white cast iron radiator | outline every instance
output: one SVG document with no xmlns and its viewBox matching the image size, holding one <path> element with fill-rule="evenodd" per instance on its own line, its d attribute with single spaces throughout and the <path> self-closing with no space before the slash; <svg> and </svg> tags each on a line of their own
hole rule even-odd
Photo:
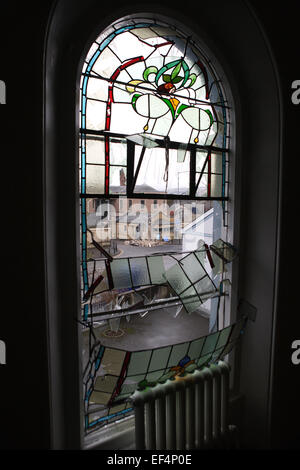
<svg viewBox="0 0 300 470">
<path fill-rule="evenodd" d="M 135 412 L 135 428 L 136 450 L 186 450 L 219 447 L 227 441 L 232 427 L 228 423 L 229 389 L 229 366 L 226 362 L 220 361 L 218 363 L 182 377 L 177 377 L 174 381 L 169 380 L 163 384 L 159 384 L 143 391 L 137 391 L 133 394 L 132 399 Z"/>
</svg>

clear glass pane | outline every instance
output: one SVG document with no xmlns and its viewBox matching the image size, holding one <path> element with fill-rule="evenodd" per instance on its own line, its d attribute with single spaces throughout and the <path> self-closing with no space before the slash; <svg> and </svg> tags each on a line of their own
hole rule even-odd
<svg viewBox="0 0 300 470">
<path fill-rule="evenodd" d="M 92 69 L 92 71 L 96 72 L 97 74 L 106 78 L 110 78 L 117 69 L 121 64 L 121 62 L 116 56 L 109 48 L 105 48 L 101 53 L 95 63 Z"/>
<path fill-rule="evenodd" d="M 151 149 L 147 148 L 145 152 L 136 182 L 135 193 L 143 192 L 175 194 L 175 195 L 182 194 L 188 194 L 189 190 L 189 168 L 190 156 L 188 151 L 184 162 L 177 162 L 177 149 L 169 149 L 169 164 L 166 159 L 166 152 L 165 148 L 160 148 L 156 147 Z M 141 148 L 139 147 L 135 149 L 135 172 L 138 164 Z"/>
<path fill-rule="evenodd" d="M 225 262 L 229 262 L 233 260 L 236 254 L 236 252 L 233 246 L 225 242 L 221 239 L 219 239 L 212 244 L 211 247 L 215 253 L 221 257 Z"/>
<path fill-rule="evenodd" d="M 184 343 L 176 345 L 175 344 L 172 348 L 172 350 L 168 363 L 168 367 L 170 367 L 178 365 L 179 362 L 186 356 L 189 344 L 190 343 Z"/>
<path fill-rule="evenodd" d="M 158 380 L 161 376 L 162 375 L 162 371 L 163 369 L 153 372 L 151 372 L 146 375 L 146 380 L 149 382 L 154 382 L 158 381 Z"/>
<path fill-rule="evenodd" d="M 216 175 L 212 174 L 211 177 L 211 197 L 222 197 L 222 175 Z"/>
<path fill-rule="evenodd" d="M 87 97 L 103 101 L 107 101 L 108 97 L 108 83 L 107 81 L 96 78 L 89 77 L 88 83 L 87 86 Z"/>
<path fill-rule="evenodd" d="M 236 342 L 234 341 L 229 343 L 225 346 L 225 347 L 222 353 L 222 354 L 223 359 L 226 355 L 230 353 L 235 346 Z"/>
<path fill-rule="evenodd" d="M 203 173 L 200 180 L 196 193 L 196 196 L 199 197 L 207 197 L 208 195 L 207 187 L 208 179 L 207 174 L 205 173 Z M 196 182 L 195 180 L 196 185 L 198 184 L 198 180 L 201 174 L 200 173 L 196 173 Z"/>
<path fill-rule="evenodd" d="M 159 137 L 157 136 L 152 133 L 149 135 L 142 133 L 140 134 L 139 134 L 128 136 L 128 140 L 137 144 L 137 145 L 149 148 L 157 147 L 159 144 L 154 140 Z M 142 150 L 142 148 L 136 147 L 136 149 L 135 149 L 137 157 L 139 157 Z"/>
<path fill-rule="evenodd" d="M 225 271 L 226 271 L 225 264 L 223 260 L 217 255 L 212 251 L 211 250 L 211 255 L 214 265 L 212 272 L 213 275 L 216 275 Z"/>
<path fill-rule="evenodd" d="M 99 139 L 86 137 L 86 163 L 105 164 L 104 145 L 103 139 Z"/>
<path fill-rule="evenodd" d="M 196 358 L 200 357 L 203 345 L 205 338 L 201 338 L 191 342 L 188 352 L 188 354 L 192 360 L 196 359 Z"/>
<path fill-rule="evenodd" d="M 206 276 L 196 283 L 195 282 L 195 287 L 197 291 L 200 296 L 200 298 L 205 294 L 210 294 L 216 291 L 216 289 L 213 283 L 209 277 L 210 276 Z"/>
<path fill-rule="evenodd" d="M 131 103 L 112 103 L 111 110 L 111 118 L 110 131 L 127 135 L 140 133 L 144 131 L 144 127 L 147 122 L 147 118 L 136 113 Z"/>
<path fill-rule="evenodd" d="M 127 170 L 127 168 L 122 166 L 121 166 L 110 166 L 110 170 L 109 177 L 110 178 L 109 189 L 110 194 L 122 194 L 126 193 Z"/>
<path fill-rule="evenodd" d="M 89 401 L 91 403 L 106 405 L 107 405 L 111 397 L 111 394 L 109 393 L 102 392 L 96 391 L 94 390 L 91 395 Z"/>
<path fill-rule="evenodd" d="M 164 347 L 166 348 L 162 348 L 154 350 L 152 356 L 151 361 L 149 367 L 149 371 L 152 371 L 164 369 L 167 367 L 167 363 L 170 353 L 171 347 Z"/>
<path fill-rule="evenodd" d="M 150 284 L 150 279 L 149 277 L 147 265 L 146 258 L 131 258 L 130 261 L 131 272 L 133 285 L 136 287 Z"/>
<path fill-rule="evenodd" d="M 93 165 L 87 164 L 86 167 L 86 193 L 91 194 L 103 194 L 104 192 L 104 183 L 105 167 L 101 165 Z"/>
<path fill-rule="evenodd" d="M 107 375 L 103 375 L 105 376 L 98 376 L 96 379 L 94 386 L 94 390 L 108 393 L 112 393 L 114 389 L 117 382 L 118 378 L 117 376 Z"/>
<path fill-rule="evenodd" d="M 121 350 L 109 348 L 105 348 L 105 349 L 101 363 L 101 365 L 105 371 L 106 374 L 114 375 L 119 376 L 120 373 L 122 368 L 126 353 L 126 352 Z"/>
<path fill-rule="evenodd" d="M 183 269 L 190 280 L 193 283 L 203 277 L 206 273 L 197 258 L 192 252 L 191 254 L 180 260 L 180 263 Z"/>
<path fill-rule="evenodd" d="M 131 288 L 132 286 L 129 267 L 128 260 L 126 259 L 114 259 L 110 264 L 115 289 L 126 288 Z"/>
<path fill-rule="evenodd" d="M 152 133 L 156 134 L 161 137 L 159 138 L 166 136 L 169 132 L 173 123 L 172 117 L 171 113 L 168 113 L 155 120 L 152 130 Z"/>
<path fill-rule="evenodd" d="M 207 151 L 196 151 L 196 172 L 199 172 L 199 174 L 202 170 L 207 157 Z M 207 163 L 206 165 L 203 171 L 206 171 L 207 169 Z"/>
<path fill-rule="evenodd" d="M 188 313 L 192 313 L 193 312 L 199 308 L 201 304 L 200 300 L 194 287 L 192 286 L 186 290 L 180 297 L 182 302 L 183 302 L 184 306 Z"/>
<path fill-rule="evenodd" d="M 111 165 L 115 165 L 126 166 L 127 162 L 127 144 L 125 139 L 120 141 L 111 138 L 110 141 L 110 163 Z"/>
<path fill-rule="evenodd" d="M 222 174 L 222 168 L 223 170 L 222 163 L 222 154 L 218 153 L 212 153 L 211 156 L 211 169 L 212 173 L 215 173 Z"/>
<path fill-rule="evenodd" d="M 164 278 L 165 272 L 163 257 L 161 256 L 150 256 L 152 257 L 147 257 L 150 274 L 152 284 L 160 284 L 165 283 L 165 276 Z"/>
<path fill-rule="evenodd" d="M 136 389 L 137 387 L 136 383 L 127 383 L 125 378 L 125 380 L 122 385 L 122 390 L 121 388 L 122 395 L 125 394 L 129 394 L 133 393 Z"/>
<path fill-rule="evenodd" d="M 222 330 L 221 330 L 220 334 L 216 347 L 219 348 L 223 347 L 227 342 L 231 332 L 232 328 L 232 326 L 228 326 L 230 327 L 225 328 Z"/>
<path fill-rule="evenodd" d="M 203 356 L 201 356 L 197 362 L 198 367 L 201 367 L 207 365 L 207 364 L 211 358 L 212 354 L 210 353 L 208 354 L 207 354 Z"/>
<path fill-rule="evenodd" d="M 166 272 L 166 278 L 169 283 L 174 290 L 178 295 L 180 294 L 190 286 L 190 282 L 186 276 L 183 270 L 177 264 L 169 268 Z"/>
<path fill-rule="evenodd" d="M 202 355 L 206 355 L 208 353 L 212 353 L 214 350 L 216 346 L 219 336 L 219 332 L 217 332 L 207 336 L 203 347 L 202 354 Z"/>
<path fill-rule="evenodd" d="M 212 362 L 216 362 L 222 358 L 223 356 L 223 348 L 220 348 L 216 350 L 213 354 L 211 360 Z"/>
<path fill-rule="evenodd" d="M 146 372 L 148 368 L 148 364 L 151 356 L 151 350 L 147 350 L 149 351 L 145 351 L 135 352 L 131 354 L 128 370 L 127 374 L 128 376 L 141 374 Z"/>
<path fill-rule="evenodd" d="M 99 130 L 103 130 L 105 128 L 106 108 L 106 103 L 102 102 L 93 101 L 88 99 L 87 101 L 86 116 L 86 125 L 87 129 Z"/>
</svg>

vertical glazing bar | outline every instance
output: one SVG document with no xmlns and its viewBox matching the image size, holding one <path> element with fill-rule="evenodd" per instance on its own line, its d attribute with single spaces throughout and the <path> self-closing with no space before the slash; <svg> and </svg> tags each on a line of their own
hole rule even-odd
<svg viewBox="0 0 300 470">
<path fill-rule="evenodd" d="M 127 141 L 127 198 L 131 196 L 132 195 L 132 191 L 134 174 L 134 163 L 135 147 L 134 143 L 128 140 Z"/>
<path fill-rule="evenodd" d="M 109 178 L 110 160 L 110 144 L 109 137 L 107 136 L 105 136 L 105 194 L 108 195 L 109 193 Z"/>
<path fill-rule="evenodd" d="M 195 197 L 196 185 L 196 151 L 194 147 L 190 152 L 190 194 L 191 198 Z"/>
<path fill-rule="evenodd" d="M 210 197 L 211 197 L 211 154 L 209 151 L 208 160 L 208 166 L 207 183 L 207 196 Z"/>
<path fill-rule="evenodd" d="M 217 85 L 221 102 L 222 104 L 222 110 L 224 127 L 223 140 L 223 145 L 222 145 L 224 149 L 227 148 L 227 132 L 228 134 L 227 125 L 227 118 L 225 105 L 222 90 L 219 84 L 219 82 Z M 226 153 L 222 151 L 222 197 L 226 197 L 226 192 L 225 188 L 226 184 Z M 223 225 L 226 226 L 226 225 L 225 215 L 227 202 L 223 200 L 222 202 L 223 216 Z"/>
</svg>

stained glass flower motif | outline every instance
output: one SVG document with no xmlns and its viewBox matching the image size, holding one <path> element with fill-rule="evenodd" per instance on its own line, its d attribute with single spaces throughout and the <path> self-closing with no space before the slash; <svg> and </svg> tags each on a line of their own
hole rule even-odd
<svg viewBox="0 0 300 470">
<path fill-rule="evenodd" d="M 199 140 L 199 133 L 210 129 L 214 122 L 213 114 L 209 106 L 201 107 L 195 104 L 193 99 L 191 99 L 193 87 L 197 79 L 197 75 L 191 72 L 185 60 L 180 59 L 166 63 L 160 70 L 155 66 L 146 67 L 143 73 L 143 80 L 135 79 L 130 81 L 126 87 L 127 92 L 133 95 L 131 102 L 134 109 L 138 114 L 147 118 L 147 122 L 143 129 L 147 133 L 151 127 L 150 124 L 151 120 L 163 118 L 168 121 L 169 125 L 168 134 L 178 118 L 182 116 L 186 124 L 190 126 L 193 130 L 197 131 L 197 136 L 193 139 L 196 144 Z"/>
<path fill-rule="evenodd" d="M 223 96 L 218 81 L 191 39 L 175 29 L 154 23 L 137 22 L 123 27 L 115 26 L 110 34 L 102 35 L 92 47 L 87 59 L 87 64 L 81 90 L 86 97 L 83 103 L 85 113 L 83 127 L 122 133 L 126 135 L 144 133 L 168 137 L 175 142 L 194 143 L 204 145 L 212 144 L 217 135 L 224 132 Z"/>
</svg>

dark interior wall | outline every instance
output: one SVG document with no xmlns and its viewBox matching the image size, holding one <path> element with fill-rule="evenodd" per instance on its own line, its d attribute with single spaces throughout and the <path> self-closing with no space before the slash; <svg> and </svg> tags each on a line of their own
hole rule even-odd
<svg viewBox="0 0 300 470">
<path fill-rule="evenodd" d="M 49 418 L 47 356 L 44 277 L 43 230 L 43 143 L 42 137 L 43 121 L 42 107 L 43 89 L 43 46 L 45 30 L 52 1 L 39 2 L 2 2 L 0 9 L 1 20 L 0 41 L 0 77 L 5 81 L 7 90 L 7 104 L 0 106 L 2 181 L 2 201 L 3 215 L 1 225 L 1 262 L 4 277 L 1 290 L 0 338 L 5 341 L 7 350 L 7 364 L 0 367 L 0 448 L 47 448 L 49 444 Z"/>
<path fill-rule="evenodd" d="M 299 42 L 297 30 L 299 22 L 299 2 L 293 1 L 270 6 L 267 2 L 251 0 L 252 4 L 268 38 L 278 67 L 281 82 L 283 111 L 282 170 L 281 231 L 278 290 L 278 310 L 273 341 L 274 347 L 274 359 L 273 382 L 270 423 L 271 427 L 270 443 L 273 448 L 300 449 L 300 433 L 299 429 L 300 413 L 299 391 L 300 387 L 300 365 L 294 365 L 291 360 L 292 351 L 291 346 L 293 341 L 300 338 L 299 292 L 297 286 L 299 259 L 299 251 L 292 248 L 297 237 L 296 232 L 298 212 L 297 208 L 299 197 L 297 193 L 299 186 L 297 169 L 298 165 L 299 151 L 294 149 L 297 138 L 300 120 L 300 105 L 293 105 L 291 98 L 291 83 L 300 78 L 300 67 L 297 50 Z"/>
<path fill-rule="evenodd" d="M 0 106 L 3 208 L 1 239 L 1 264 L 5 279 L 2 285 L 2 305 L 0 321 L 0 338 L 7 344 L 7 366 L 0 366 L 1 448 L 50 448 L 50 430 L 47 358 L 44 267 L 43 208 L 43 64 L 44 38 L 49 14 L 54 1 L 31 2 L 7 5 L 1 12 L 2 20 L 8 27 L 0 31 L 1 54 L 0 69 L 0 79 L 5 80 L 7 87 L 7 105 Z M 296 2 L 289 1 L 283 6 L 274 6 L 270 15 L 269 3 L 251 0 L 268 36 L 277 62 L 282 85 L 284 110 L 283 161 L 282 235 L 280 246 L 280 274 L 277 325 L 275 333 L 275 357 L 272 414 L 272 441 L 274 447 L 297 447 L 299 436 L 296 425 L 300 420 L 300 410 L 297 393 L 298 368 L 290 363 L 291 344 L 294 339 L 300 339 L 299 316 L 297 310 L 297 280 L 291 273 L 296 254 L 292 247 L 297 241 L 295 223 L 297 211 L 297 174 L 292 170 L 297 154 L 297 123 L 300 111 L 290 100 L 290 83 L 300 77 L 297 62 L 297 21 L 295 12 Z M 107 3 L 101 8 L 108 13 L 111 7 Z M 118 2 L 126 10 L 124 2 Z"/>
</svg>

